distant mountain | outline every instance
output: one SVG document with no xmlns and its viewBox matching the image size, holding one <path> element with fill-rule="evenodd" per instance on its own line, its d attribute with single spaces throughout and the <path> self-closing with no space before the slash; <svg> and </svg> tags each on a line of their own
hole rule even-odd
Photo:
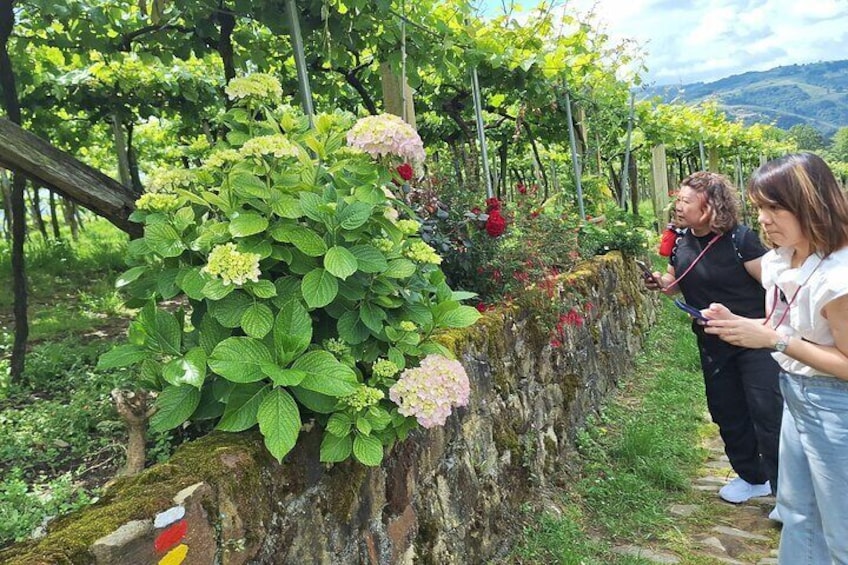
<svg viewBox="0 0 848 565">
<path fill-rule="evenodd" d="M 732 117 L 742 118 L 746 124 L 758 122 L 771 123 L 785 130 L 801 122 L 814 126 L 827 136 L 832 135 L 838 128 L 848 126 L 848 60 L 784 66 L 760 72 L 749 72 L 706 83 L 700 82 L 677 86 L 672 85 L 651 87 L 640 93 L 639 97 L 661 96 L 666 103 L 673 100 L 695 103 L 711 98 L 717 99 L 722 108 Z"/>
</svg>

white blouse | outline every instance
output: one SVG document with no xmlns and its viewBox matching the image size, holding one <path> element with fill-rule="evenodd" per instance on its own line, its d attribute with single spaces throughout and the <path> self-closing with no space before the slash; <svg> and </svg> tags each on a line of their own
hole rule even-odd
<svg viewBox="0 0 848 565">
<path fill-rule="evenodd" d="M 772 314 L 768 323 L 773 327 L 782 319 L 777 329 L 782 335 L 805 339 L 816 344 L 832 346 L 834 342 L 829 322 L 822 315 L 823 309 L 829 302 L 848 293 L 848 248 L 842 248 L 823 259 L 817 254 L 810 255 L 799 268 L 792 268 L 790 262 L 793 252 L 793 248 L 777 248 L 764 255 L 762 261 L 762 283 L 766 291 L 766 315 Z M 822 373 L 784 354 L 776 352 L 772 355 L 785 371 L 809 376 Z M 784 317 L 788 306 L 789 312 Z"/>
</svg>

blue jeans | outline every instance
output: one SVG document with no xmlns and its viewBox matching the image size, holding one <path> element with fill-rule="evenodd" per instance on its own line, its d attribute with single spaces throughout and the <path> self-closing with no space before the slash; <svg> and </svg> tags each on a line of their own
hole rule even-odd
<svg viewBox="0 0 848 565">
<path fill-rule="evenodd" d="M 781 433 L 779 463 L 778 510 L 783 522 L 778 561 L 784 565 L 848 565 L 848 381 L 822 376 L 808 377 L 782 372 L 780 378 L 781 389 L 785 402 Z"/>
</svg>

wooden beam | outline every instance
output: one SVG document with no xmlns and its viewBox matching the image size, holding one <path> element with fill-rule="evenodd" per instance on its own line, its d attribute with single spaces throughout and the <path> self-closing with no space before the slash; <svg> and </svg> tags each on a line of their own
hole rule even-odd
<svg viewBox="0 0 848 565">
<path fill-rule="evenodd" d="M 6 119 L 0 119 L 0 166 L 20 173 L 31 179 L 35 184 L 48 187 L 108 220 L 135 238 L 142 234 L 142 226 L 127 219 L 133 211 L 138 195 L 98 170 L 87 165 Z"/>
</svg>

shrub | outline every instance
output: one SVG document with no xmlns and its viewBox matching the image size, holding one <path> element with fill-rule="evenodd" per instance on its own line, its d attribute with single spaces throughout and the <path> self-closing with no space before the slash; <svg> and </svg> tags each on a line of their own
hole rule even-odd
<svg viewBox="0 0 848 565">
<path fill-rule="evenodd" d="M 170 430 L 189 420 L 214 420 L 219 431 L 242 431 L 258 424 L 268 450 L 279 460 L 295 446 L 303 417 L 315 418 L 325 429 L 320 458 L 328 463 L 353 457 L 366 465 L 380 464 L 384 447 L 405 436 L 418 422 L 400 412 L 388 393 L 396 381 L 395 373 L 416 365 L 427 355 L 452 355 L 432 338 L 439 329 L 470 326 L 480 314 L 459 301 L 472 295 L 452 291 L 439 267 L 442 258 L 419 237 L 420 222 L 409 216 L 411 211 L 394 196 L 397 163 L 383 150 L 376 161 L 357 147 L 397 149 L 404 158 L 424 156 L 412 135 L 388 118 L 370 117 L 351 128 L 352 116 L 338 112 L 317 116 L 311 131 L 304 116 L 289 108 L 271 109 L 266 76 L 260 90 L 239 86 L 239 99 L 223 118 L 229 129 L 226 142 L 209 155 L 201 168 L 159 172 L 131 218 L 144 224 L 144 237 L 129 243 L 131 267 L 119 280 L 141 311 L 130 326 L 128 341 L 100 358 L 100 368 L 134 366 L 143 385 L 160 391 L 151 423 L 154 430 Z M 173 312 L 156 305 L 163 300 L 183 300 L 186 307 Z M 368 135 L 366 145 L 357 135 Z M 384 371 L 390 362 L 396 371 Z"/>
</svg>

